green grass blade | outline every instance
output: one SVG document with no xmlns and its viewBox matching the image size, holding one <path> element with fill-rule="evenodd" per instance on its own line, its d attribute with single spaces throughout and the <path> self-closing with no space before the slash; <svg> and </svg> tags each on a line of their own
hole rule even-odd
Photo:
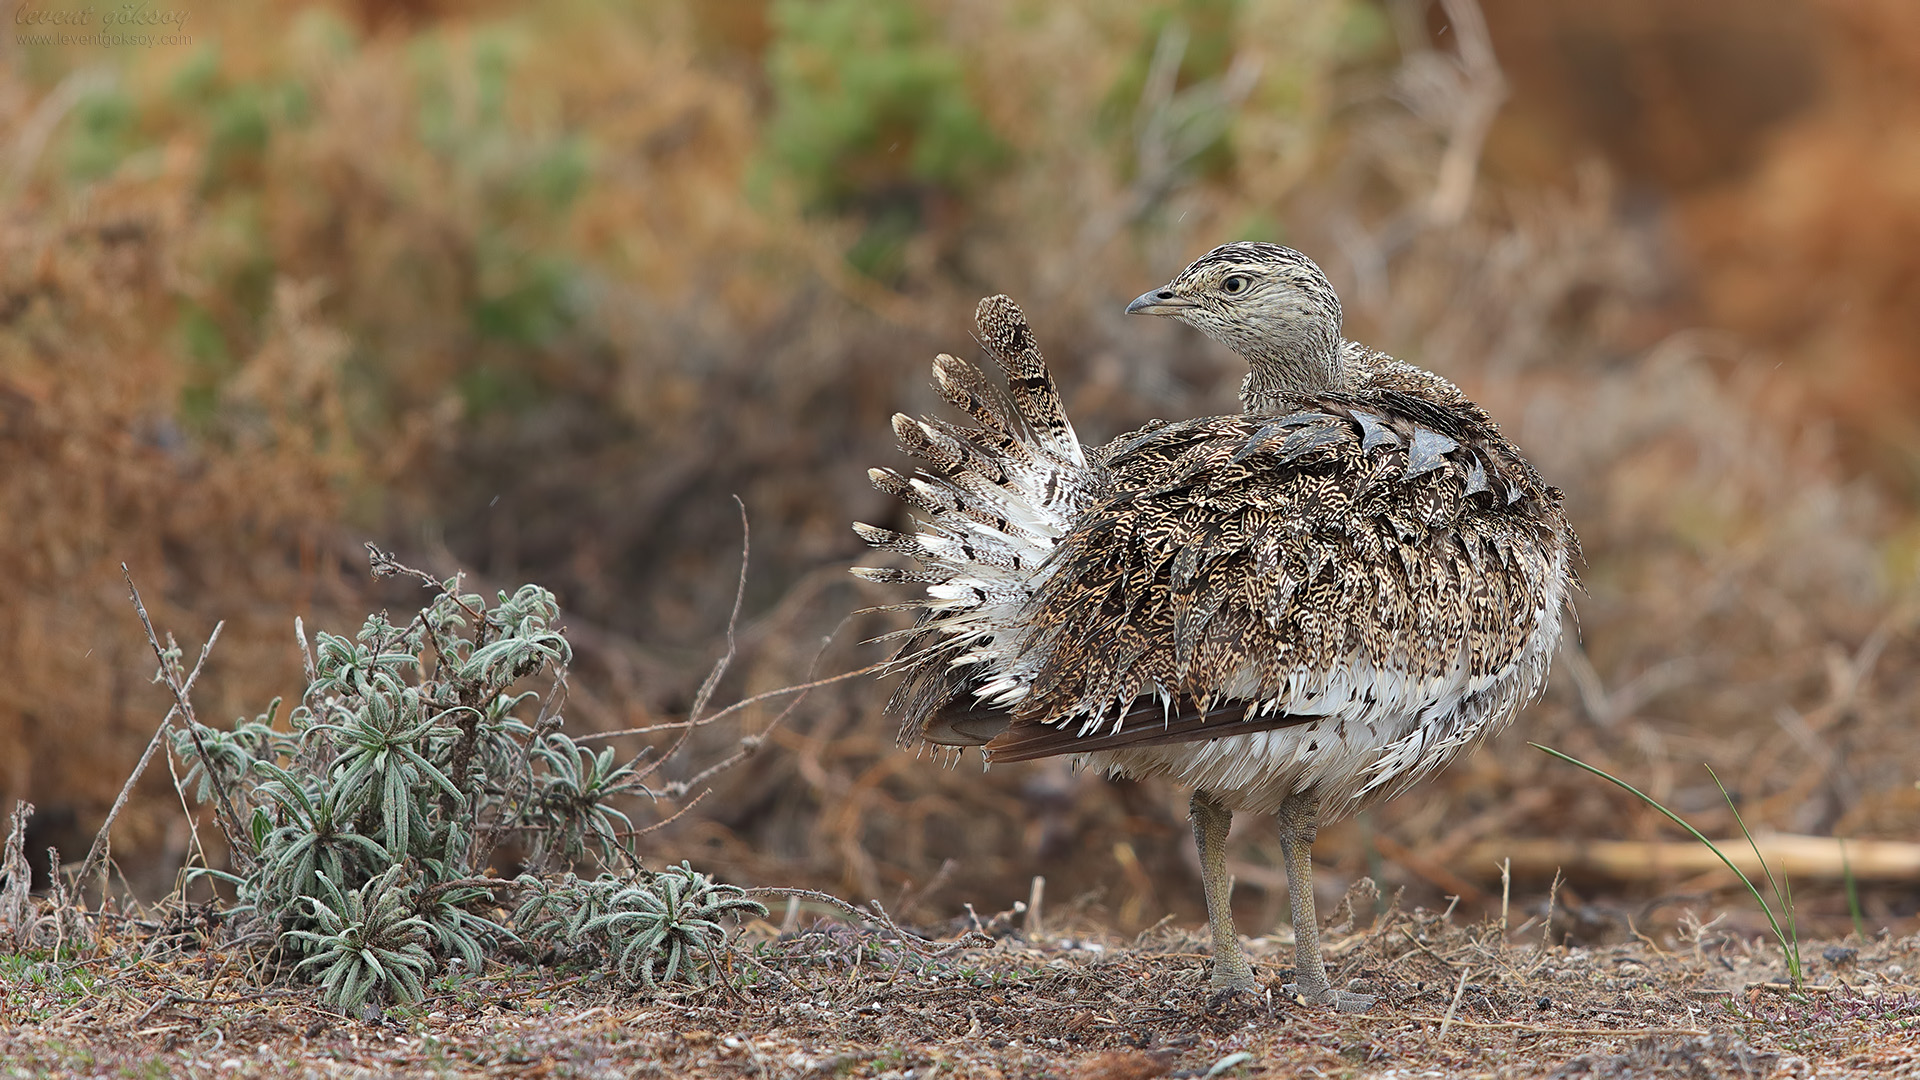
<svg viewBox="0 0 1920 1080">
<path fill-rule="evenodd" d="M 1843 880 L 1850 914 L 1856 936 L 1865 941 L 1864 919 L 1859 899 L 1857 881 L 1852 871 L 1844 839 L 1839 840 L 1843 866 Z"/>
<path fill-rule="evenodd" d="M 1690 824 L 1656 800 L 1625 781 L 1603 770 L 1542 744 L 1529 742 L 1529 745 L 1547 754 L 1595 775 L 1631 793 L 1681 827 L 1689 834 L 1704 845 L 1745 884 L 1766 916 L 1777 939 L 1785 950 L 1789 948 L 1789 937 L 1782 930 L 1771 907 L 1753 881 L 1733 863 L 1712 841 Z M 1797 950 L 1791 959 L 1797 963 Z"/>
<path fill-rule="evenodd" d="M 1782 895 L 1781 887 L 1774 877 L 1744 821 L 1729 793 L 1709 764 L 1706 768 L 1733 814 L 1736 823 L 1759 861 L 1771 888 L 1777 897 Z"/>
<path fill-rule="evenodd" d="M 1706 769 L 1723 796 L 1736 822 L 1757 858 L 1776 897 L 1781 899 L 1788 922 L 1788 934 L 1781 936 L 1777 921 L 1774 926 L 1776 936 L 1780 938 L 1789 968 L 1790 980 L 1797 990 L 1801 985 L 1801 965 L 1790 890 L 1790 885 L 1784 889 L 1766 862 L 1729 793 L 1710 765 L 1705 765 Z M 1769 909 L 1768 914 L 1772 920 L 1772 913 Z M 1781 877 L 1785 878 L 1784 867 Z"/>
</svg>

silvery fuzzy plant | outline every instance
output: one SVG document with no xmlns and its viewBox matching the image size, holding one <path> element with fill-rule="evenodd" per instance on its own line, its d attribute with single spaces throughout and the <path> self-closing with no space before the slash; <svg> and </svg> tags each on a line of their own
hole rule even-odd
<svg viewBox="0 0 1920 1080">
<path fill-rule="evenodd" d="M 453 580 L 433 583 L 436 598 L 404 625 L 371 615 L 354 638 L 320 632 L 306 661 L 309 686 L 282 726 L 275 723 L 281 703 L 225 732 L 202 725 L 175 734 L 175 750 L 192 763 L 187 782 L 203 804 L 225 792 L 239 818 L 235 873 L 207 871 L 233 887 L 236 929 L 265 931 L 296 976 L 318 983 L 326 1002 L 353 1013 L 379 1000 L 419 1001 L 431 976 L 455 960 L 472 973 L 510 946 L 521 956 L 579 957 L 581 941 L 617 982 L 644 990 L 677 981 L 703 985 L 725 940 L 721 916 L 766 913 L 736 887 L 716 883 L 685 864 L 658 874 L 643 870 L 633 847 L 634 825 L 616 803 L 647 790 L 633 762 L 582 747 L 561 732 L 558 708 L 571 649 L 557 626 L 558 606 L 550 592 L 531 584 L 488 603 Z M 513 882 L 485 876 L 493 849 L 510 840 L 527 853 L 527 872 Z M 553 680 L 546 696 L 516 687 L 544 674 Z M 416 574 L 376 553 L 375 568 Z M 525 897 L 510 919 L 502 906 L 514 893 Z M 573 872 L 590 864 L 602 872 L 584 880 Z"/>
<path fill-rule="evenodd" d="M 651 990 L 677 979 L 704 986 L 717 974 L 709 966 L 725 936 L 719 920 L 729 915 L 766 914 L 765 906 L 746 898 L 739 888 L 718 883 L 684 862 L 660 872 L 644 871 L 626 878 L 606 874 L 590 882 L 568 875 L 556 884 L 525 877 L 526 897 L 513 919 L 525 934 L 563 950 L 597 952 L 623 984 Z"/>
</svg>

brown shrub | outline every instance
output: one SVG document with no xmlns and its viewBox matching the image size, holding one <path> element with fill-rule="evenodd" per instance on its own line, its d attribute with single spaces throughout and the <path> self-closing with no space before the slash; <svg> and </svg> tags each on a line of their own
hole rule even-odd
<svg viewBox="0 0 1920 1080">
<path fill-rule="evenodd" d="M 289 619 L 338 599 L 318 550 L 338 513 L 351 462 L 324 448 L 337 434 L 338 337 L 311 322 L 310 300 L 297 287 L 281 286 L 260 343 L 222 391 L 218 422 L 197 433 L 184 429 L 179 410 L 186 376 L 170 342 L 182 300 L 194 289 L 183 264 L 190 243 L 188 159 L 171 155 L 150 179 L 95 186 L 83 201 L 27 198 L 9 205 L 0 237 L 0 449 L 7 463 L 0 475 L 0 612 L 0 663 L 9 673 L 0 683 L 0 789 L 77 816 L 76 829 L 98 821 L 166 705 L 145 679 L 155 664 L 128 602 L 121 563 L 134 574 L 159 625 L 179 631 L 192 650 L 221 618 L 229 624 L 201 693 L 211 714 L 254 708 L 298 666 L 289 650 Z M 165 863 L 181 856 L 181 835 L 166 838 L 153 802 L 128 824 L 124 848 Z M 81 833 L 49 836 L 71 853 Z"/>
</svg>

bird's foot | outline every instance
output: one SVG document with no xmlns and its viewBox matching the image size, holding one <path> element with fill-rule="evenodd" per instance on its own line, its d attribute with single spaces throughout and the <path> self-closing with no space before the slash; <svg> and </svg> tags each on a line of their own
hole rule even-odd
<svg viewBox="0 0 1920 1080">
<path fill-rule="evenodd" d="M 1336 990 L 1323 981 L 1316 987 L 1304 987 L 1298 983 L 1286 983 L 1283 989 L 1304 1005 L 1313 1006 L 1333 1006 L 1339 1013 L 1364 1013 L 1378 1001 L 1377 995 L 1359 992 L 1351 988 L 1353 984 L 1346 990 Z"/>
<path fill-rule="evenodd" d="M 1243 962 L 1239 964 L 1216 964 L 1209 981 L 1207 1008 L 1209 1012 L 1217 1012 L 1228 1003 L 1243 996 L 1250 999 L 1260 996 L 1261 988 L 1250 966 Z"/>
<path fill-rule="evenodd" d="M 1236 949 L 1232 955 L 1221 956 L 1217 953 L 1210 966 L 1209 987 L 1213 992 L 1234 991 L 1259 992 L 1261 988 L 1251 965 L 1243 954 Z"/>
</svg>

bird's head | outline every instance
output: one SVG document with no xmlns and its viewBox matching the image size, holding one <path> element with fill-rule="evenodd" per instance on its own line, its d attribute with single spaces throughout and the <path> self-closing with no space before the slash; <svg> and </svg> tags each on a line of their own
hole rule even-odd
<svg viewBox="0 0 1920 1080">
<path fill-rule="evenodd" d="M 1127 306 L 1127 313 L 1169 316 L 1182 320 L 1240 353 L 1249 363 L 1249 374 L 1242 390 L 1243 403 L 1251 410 L 1282 393 L 1343 388 L 1345 376 L 1340 354 L 1342 314 L 1338 298 L 1324 273 L 1310 258 L 1292 249 L 1269 243 L 1237 242 L 1219 246 L 1193 262 L 1164 287 L 1141 295 Z"/>
</svg>

